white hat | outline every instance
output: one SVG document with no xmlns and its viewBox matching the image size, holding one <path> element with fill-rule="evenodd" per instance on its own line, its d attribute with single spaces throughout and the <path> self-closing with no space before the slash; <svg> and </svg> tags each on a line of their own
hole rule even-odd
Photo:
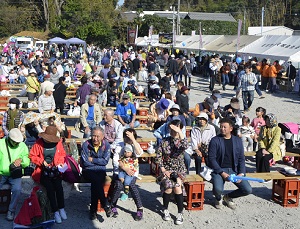
<svg viewBox="0 0 300 229">
<path fill-rule="evenodd" d="M 204 112 L 200 112 L 200 114 L 196 117 L 198 118 L 202 118 L 206 119 L 207 122 L 208 120 L 208 115 Z"/>
<path fill-rule="evenodd" d="M 36 74 L 38 73 L 36 71 L 33 67 L 31 70 L 30 68 L 29 74 L 33 73 Z"/>
<path fill-rule="evenodd" d="M 45 87 L 45 92 L 48 91 L 54 91 L 56 90 L 52 87 L 54 86 L 49 85 Z"/>
<path fill-rule="evenodd" d="M 13 139 L 13 141 L 18 143 L 23 142 L 24 139 L 22 134 L 20 130 L 18 128 L 14 128 L 10 130 L 8 136 L 12 141 Z"/>
<path fill-rule="evenodd" d="M 175 58 L 175 55 L 173 54 L 170 56 L 173 58 Z"/>
</svg>

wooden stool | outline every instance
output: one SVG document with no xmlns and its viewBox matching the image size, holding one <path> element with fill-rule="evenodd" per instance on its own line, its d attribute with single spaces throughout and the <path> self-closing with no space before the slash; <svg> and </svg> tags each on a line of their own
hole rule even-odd
<svg viewBox="0 0 300 229">
<path fill-rule="evenodd" d="M 205 183 L 200 181 L 195 181 L 191 182 L 185 182 L 184 185 L 186 190 L 187 196 L 187 203 L 186 210 L 203 210 L 204 204 L 204 189 Z"/>
<path fill-rule="evenodd" d="M 300 180 L 296 179 L 274 179 L 273 181 L 272 194 L 272 199 L 276 202 L 280 204 L 284 207 L 298 207 L 299 203 L 299 196 Z"/>
</svg>

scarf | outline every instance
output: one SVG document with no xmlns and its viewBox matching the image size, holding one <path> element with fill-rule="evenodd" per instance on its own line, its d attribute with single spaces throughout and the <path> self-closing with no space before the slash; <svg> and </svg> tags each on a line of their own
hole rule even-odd
<svg viewBox="0 0 300 229">
<path fill-rule="evenodd" d="M 10 108 L 8 111 L 9 118 L 10 117 L 8 125 L 8 129 L 10 130 L 14 128 L 15 128 L 15 118 L 17 117 L 18 111 L 17 109 L 11 110 Z"/>
</svg>

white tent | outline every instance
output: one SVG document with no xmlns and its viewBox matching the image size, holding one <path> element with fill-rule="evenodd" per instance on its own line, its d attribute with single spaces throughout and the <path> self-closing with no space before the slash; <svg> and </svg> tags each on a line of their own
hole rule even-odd
<svg viewBox="0 0 300 229">
<path fill-rule="evenodd" d="M 192 37 L 193 38 L 183 42 L 187 43 L 186 44 L 186 49 L 193 50 L 199 50 L 200 48 L 200 39 L 199 35 L 196 35 Z M 219 38 L 223 36 L 224 35 L 202 35 L 202 42 L 203 48 L 202 46 L 201 50 L 205 50 L 207 45 Z"/>
<path fill-rule="evenodd" d="M 259 58 L 265 58 L 265 54 L 264 53 L 271 48 L 278 45 L 284 40 L 288 38 L 290 36 L 281 35 L 283 36 L 267 35 L 269 36 L 264 36 L 255 41 L 248 45 L 238 51 L 238 53 L 243 55 L 246 56 L 246 55 L 251 56 L 255 56 Z"/>
<path fill-rule="evenodd" d="M 264 55 L 268 58 L 274 58 L 274 57 L 281 60 L 290 60 L 294 62 L 299 62 L 300 60 L 300 36 L 290 36 L 279 43 L 271 48 L 265 51 L 263 54 Z"/>
</svg>

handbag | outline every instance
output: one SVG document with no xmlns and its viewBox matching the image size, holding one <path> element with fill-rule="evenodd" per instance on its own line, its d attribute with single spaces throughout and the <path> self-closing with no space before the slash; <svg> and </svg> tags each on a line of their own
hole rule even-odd
<svg viewBox="0 0 300 229">
<path fill-rule="evenodd" d="M 19 166 L 15 166 L 14 163 L 11 163 L 11 156 L 9 150 L 7 140 L 5 141 L 8 155 L 10 163 L 12 164 L 10 164 L 9 168 L 10 172 L 10 176 L 14 179 L 21 178 L 23 175 L 22 167 L 21 165 Z"/>
</svg>

